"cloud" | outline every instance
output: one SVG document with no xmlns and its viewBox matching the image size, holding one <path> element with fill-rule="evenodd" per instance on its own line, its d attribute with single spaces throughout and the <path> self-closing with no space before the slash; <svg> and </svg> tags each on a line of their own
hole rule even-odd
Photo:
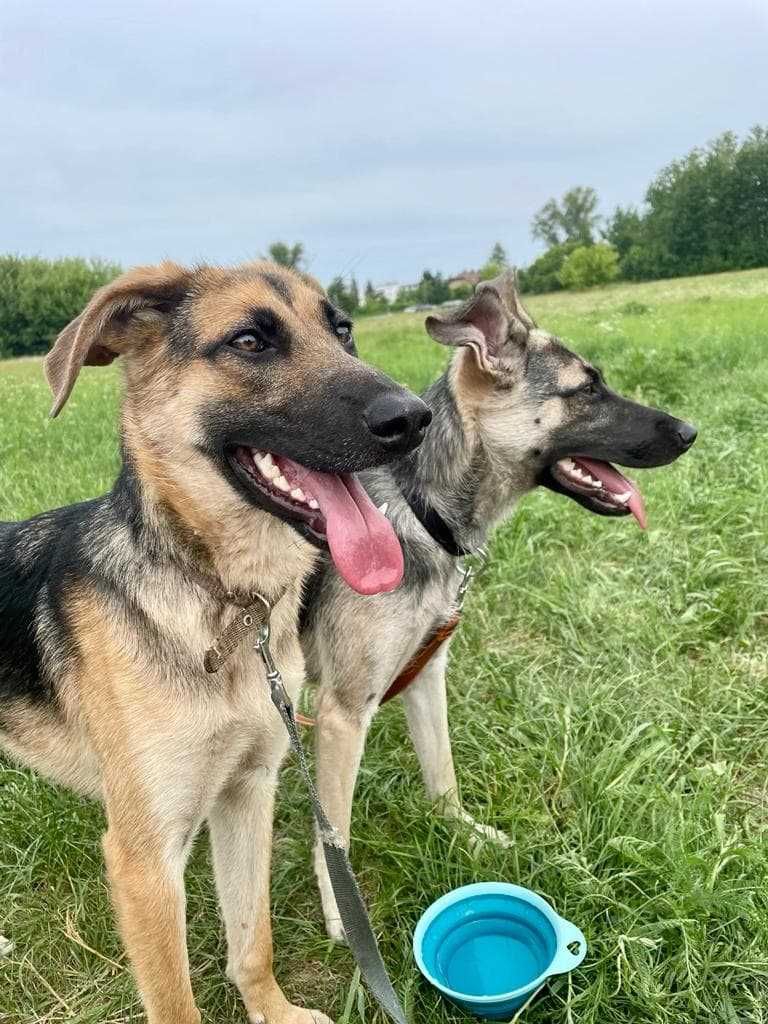
<svg viewBox="0 0 768 1024">
<path fill-rule="evenodd" d="M 527 230 L 532 213 L 550 196 L 578 183 L 596 186 L 605 206 L 639 201 L 651 176 L 671 159 L 728 128 L 743 131 L 764 116 L 766 17 L 752 4 L 679 3 L 624 5 L 589 0 L 577 8 L 558 0 L 472 7 L 434 0 L 413 4 L 295 3 L 287 10 L 235 0 L 203 8 L 192 4 L 58 5 L 5 1 L 0 19 L 0 212 L 5 249 L 38 253 L 100 255 L 127 263 L 161 258 L 235 260 L 261 252 L 272 239 L 304 240 L 321 279 L 349 269 L 374 280 L 415 278 L 426 265 L 449 271 L 481 261 L 496 238 L 522 263 L 535 252 Z"/>
</svg>

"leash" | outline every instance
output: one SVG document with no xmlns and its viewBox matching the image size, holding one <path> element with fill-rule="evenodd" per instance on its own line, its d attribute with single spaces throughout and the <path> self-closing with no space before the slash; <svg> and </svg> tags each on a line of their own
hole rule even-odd
<svg viewBox="0 0 768 1024">
<path fill-rule="evenodd" d="M 298 731 L 295 712 L 270 649 L 270 619 L 272 606 L 262 594 L 254 593 L 206 653 L 204 662 L 207 673 L 215 673 L 248 636 L 254 634 L 253 647 L 263 661 L 272 701 L 284 724 L 312 805 L 334 894 L 349 946 L 370 992 L 388 1016 L 397 1024 L 407 1024 L 405 1014 L 382 959 L 364 902 L 341 836 L 329 820 L 320 801 L 307 761 Z"/>
</svg>

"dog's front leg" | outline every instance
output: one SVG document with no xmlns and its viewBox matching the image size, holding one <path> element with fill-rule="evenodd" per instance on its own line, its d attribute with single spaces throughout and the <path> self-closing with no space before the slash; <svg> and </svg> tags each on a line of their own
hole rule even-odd
<svg viewBox="0 0 768 1024">
<path fill-rule="evenodd" d="M 447 640 L 403 694 L 410 735 L 420 764 L 427 793 L 431 800 L 440 800 L 447 816 L 459 819 L 469 825 L 476 840 L 488 840 L 504 846 L 510 845 L 510 840 L 503 832 L 477 821 L 463 809 L 459 796 L 449 731 L 445 672 L 449 646 Z"/>
<path fill-rule="evenodd" d="M 315 748 L 317 785 L 319 797 L 329 819 L 341 834 L 347 847 L 349 846 L 352 802 L 365 742 L 373 711 L 367 710 L 357 713 L 344 709 L 332 687 L 320 689 L 315 708 L 316 726 Z M 322 844 L 316 839 L 314 857 L 316 874 L 321 897 L 327 933 L 332 940 L 343 943 L 346 939 L 327 870 Z"/>
<path fill-rule="evenodd" d="M 125 780 L 121 780 L 119 801 L 111 798 L 108 788 L 106 802 L 109 826 L 103 844 L 111 892 L 124 944 L 128 953 L 147 1014 L 147 1024 L 200 1024 L 200 1015 L 195 1005 L 190 979 L 186 937 L 186 905 L 183 875 L 190 837 L 178 819 L 175 829 L 170 821 L 139 811 L 145 806 L 144 793 L 138 786 L 133 793 Z"/>
<path fill-rule="evenodd" d="M 209 825 L 217 887 L 226 927 L 228 950 L 228 976 L 239 988 L 252 1024 L 331 1024 L 328 1017 L 318 1011 L 309 1011 L 289 1003 L 274 978 L 270 908 L 270 869 L 274 799 L 281 753 L 262 767 L 256 767 L 231 782 L 220 794 L 209 815 Z"/>
</svg>

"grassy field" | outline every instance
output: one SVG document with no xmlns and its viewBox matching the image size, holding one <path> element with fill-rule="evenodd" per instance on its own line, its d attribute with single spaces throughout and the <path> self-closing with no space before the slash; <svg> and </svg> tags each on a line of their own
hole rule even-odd
<svg viewBox="0 0 768 1024">
<path fill-rule="evenodd" d="M 505 879 L 536 888 L 585 931 L 591 948 L 581 969 L 554 982 L 524 1016 L 530 1024 L 765 1024 L 768 1020 L 768 420 L 768 270 L 534 298 L 529 305 L 541 323 L 602 366 L 610 383 L 641 401 L 658 404 L 698 424 L 701 436 L 691 453 L 672 467 L 638 474 L 650 516 L 645 534 L 629 520 L 603 520 L 550 493 L 532 494 L 494 538 L 490 566 L 469 600 L 449 671 L 453 733 L 460 784 L 468 810 L 512 836 L 511 850 L 487 847 L 473 854 L 466 833 L 439 818 L 422 794 L 400 707 L 391 705 L 375 719 L 354 813 L 352 858 L 360 873 L 384 951 L 415 1022 L 463 1021 L 419 980 L 409 953 L 411 931 L 425 905 L 452 886 L 480 879 Z M 0 767 L 0 931 L 16 945 L 0 962 L 0 1020 L 5 1024 L 91 1024 L 143 1019 L 111 918 L 99 847 L 101 809 L 10 766 Z M 38 361 L 0 364 L 0 519 L 19 518 L 105 490 L 116 472 L 116 373 L 86 370 L 66 413 L 56 423 L 46 420 L 48 397 Z M 309 811 L 292 764 L 287 765 L 278 815 L 273 889 L 278 977 L 290 995 L 348 1022 L 380 1022 L 357 988 L 348 952 L 327 944 L 310 868 Z M 203 836 L 189 869 L 190 954 L 205 1022 L 244 1022 L 243 1011 L 223 976 L 225 952 Z M 362 321 L 357 332 L 363 355 L 419 389 L 441 368 L 446 354 L 423 334 L 419 315 Z"/>
</svg>

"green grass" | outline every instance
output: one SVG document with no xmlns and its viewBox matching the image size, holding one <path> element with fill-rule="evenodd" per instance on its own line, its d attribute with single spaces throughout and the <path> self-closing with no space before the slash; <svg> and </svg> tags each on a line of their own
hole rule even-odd
<svg viewBox="0 0 768 1024">
<path fill-rule="evenodd" d="M 544 492 L 530 495 L 493 540 L 491 565 L 468 599 L 468 613 L 454 645 L 450 673 L 452 730 L 461 789 L 470 812 L 510 833 L 514 846 L 472 853 L 467 834 L 440 819 L 423 797 L 399 706 L 384 709 L 374 723 L 355 807 L 352 850 L 387 960 L 415 1021 L 463 1021 L 419 980 L 408 953 L 412 928 L 426 904 L 452 886 L 480 879 L 507 879 L 535 888 L 585 931 L 591 947 L 582 968 L 554 982 L 524 1016 L 530 1024 L 712 1024 L 768 1022 L 768 455 L 768 270 L 531 299 L 533 315 L 603 367 L 610 383 L 641 400 L 660 404 L 698 424 L 701 436 L 691 453 L 672 467 L 639 474 L 651 519 L 646 534 L 629 522 L 595 518 L 563 498 Z M 0 770 L 0 932 L 15 942 L 15 952 L 0 961 L 0 1021 L 6 1024 L 143 1020 L 113 926 L 100 860 L 101 809 L 10 766 Z M 65 416 L 51 424 L 39 362 L 1 363 L 0 518 L 16 518 L 105 490 L 116 466 L 116 374 L 86 370 Z M 291 763 L 285 771 L 277 824 L 273 892 L 278 976 L 290 995 L 350 1021 L 380 1022 L 356 987 L 349 954 L 326 943 L 311 873 L 309 809 Z M 223 977 L 224 947 L 203 838 L 189 870 L 190 949 L 196 990 L 206 1022 L 244 1022 L 244 1013 Z M 415 388 L 424 386 L 444 363 L 445 352 L 425 338 L 418 315 L 362 321 L 358 334 L 363 354 Z"/>
</svg>

